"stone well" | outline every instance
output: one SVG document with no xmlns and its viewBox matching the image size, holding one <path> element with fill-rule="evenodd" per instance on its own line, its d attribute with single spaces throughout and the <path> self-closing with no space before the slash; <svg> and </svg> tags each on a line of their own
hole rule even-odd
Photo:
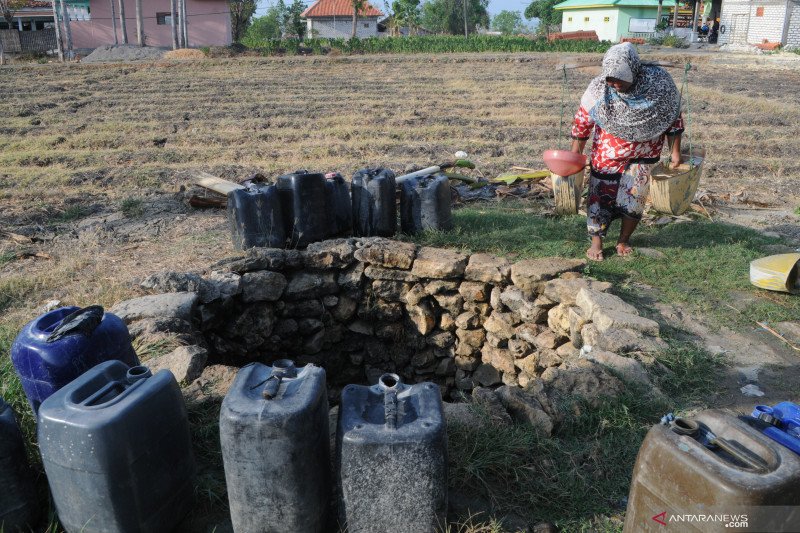
<svg viewBox="0 0 800 533">
<path fill-rule="evenodd" d="M 349 383 L 374 383 L 383 372 L 396 372 L 407 382 L 433 381 L 440 386 L 445 401 L 481 396 L 501 404 L 513 418 L 536 425 L 549 434 L 560 419 L 558 397 L 583 397 L 592 402 L 604 394 L 615 394 L 633 382 L 649 386 L 647 374 L 637 357 L 664 349 L 657 323 L 641 316 L 637 309 L 608 292 L 611 284 L 582 277 L 585 261 L 561 258 L 530 259 L 514 263 L 486 253 L 469 254 L 380 238 L 348 238 L 313 243 L 305 251 L 257 248 L 219 262 L 204 273 L 163 272 L 149 277 L 140 284 L 155 294 L 121 302 L 111 309 L 128 323 L 132 336 L 174 334 L 188 345 L 145 363 L 155 368 L 170 368 L 191 393 L 214 380 L 228 384 L 236 368 L 253 361 L 269 362 L 290 356 L 300 364 L 313 363 L 326 368 L 334 402 L 341 387 Z"/>
</svg>

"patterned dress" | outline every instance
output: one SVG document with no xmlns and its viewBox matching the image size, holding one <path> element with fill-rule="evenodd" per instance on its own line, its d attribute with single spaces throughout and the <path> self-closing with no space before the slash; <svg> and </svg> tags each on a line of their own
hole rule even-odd
<svg viewBox="0 0 800 533">
<path fill-rule="evenodd" d="M 571 134 L 573 139 L 586 140 L 593 134 L 591 153 L 591 167 L 589 185 L 587 228 L 590 236 L 605 236 L 610 223 L 621 216 L 637 219 L 641 218 L 649 191 L 652 166 L 659 161 L 666 136 L 674 136 L 683 132 L 683 120 L 681 115 L 665 133 L 646 141 L 627 141 L 611 135 L 594 122 L 588 111 L 582 105 L 575 116 Z"/>
</svg>

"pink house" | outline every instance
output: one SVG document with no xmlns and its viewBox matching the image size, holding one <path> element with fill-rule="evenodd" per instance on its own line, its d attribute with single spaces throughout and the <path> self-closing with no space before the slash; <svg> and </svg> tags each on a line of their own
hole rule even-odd
<svg viewBox="0 0 800 533">
<path fill-rule="evenodd" d="M 194 47 L 219 45 L 223 46 L 231 43 L 231 29 L 230 8 L 227 0 L 185 0 L 186 4 L 189 47 Z M 89 0 L 89 20 L 72 20 L 71 25 L 74 48 L 91 48 L 114 43 L 111 19 L 111 0 Z M 143 26 L 146 46 L 172 47 L 170 9 L 170 0 L 142 0 Z M 135 0 L 124 0 L 127 34 L 129 44 L 136 44 L 136 33 Z M 119 0 L 114 0 L 118 40 L 122 44 L 121 31 L 119 20 Z"/>
</svg>

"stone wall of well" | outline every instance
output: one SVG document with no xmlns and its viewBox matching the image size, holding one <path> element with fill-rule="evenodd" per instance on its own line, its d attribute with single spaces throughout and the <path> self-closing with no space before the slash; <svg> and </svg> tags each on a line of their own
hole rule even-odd
<svg viewBox="0 0 800 533">
<path fill-rule="evenodd" d="M 547 391 L 593 396 L 604 391 L 619 392 L 620 384 L 605 368 L 647 385 L 648 378 L 637 359 L 620 355 L 654 353 L 664 348 L 657 323 L 641 316 L 637 309 L 608 292 L 611 284 L 582 277 L 585 261 L 562 258 L 529 259 L 514 263 L 486 253 L 471 254 L 379 238 L 349 238 L 314 243 L 305 251 L 258 248 L 220 262 L 204 273 L 160 273 L 143 280 L 142 286 L 155 294 L 119 303 L 111 310 L 126 321 L 133 336 L 171 332 L 190 345 L 148 364 L 172 369 L 180 381 L 190 382 L 199 376 L 207 362 L 238 367 L 252 361 L 269 362 L 286 357 L 324 367 L 333 388 L 349 383 L 374 383 L 383 372 L 397 372 L 408 383 L 432 381 L 440 385 L 445 399 L 469 395 L 477 388 L 501 388 L 505 395 L 528 394 L 525 404 L 538 406 L 520 415 L 535 423 L 554 418 L 555 409 L 549 409 Z M 593 347 L 587 355 L 578 352 L 585 344 Z"/>
</svg>

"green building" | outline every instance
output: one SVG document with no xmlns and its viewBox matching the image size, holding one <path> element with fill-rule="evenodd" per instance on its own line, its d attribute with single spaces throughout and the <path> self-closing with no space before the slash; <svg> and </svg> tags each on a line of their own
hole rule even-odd
<svg viewBox="0 0 800 533">
<path fill-rule="evenodd" d="M 562 32 L 583 31 L 595 31 L 600 39 L 613 42 L 618 42 L 625 37 L 644 37 L 654 32 L 659 4 L 658 0 L 567 0 L 554 6 L 554 9 L 562 13 Z M 662 0 L 662 13 L 666 15 L 674 9 L 675 4 L 674 0 Z"/>
</svg>

